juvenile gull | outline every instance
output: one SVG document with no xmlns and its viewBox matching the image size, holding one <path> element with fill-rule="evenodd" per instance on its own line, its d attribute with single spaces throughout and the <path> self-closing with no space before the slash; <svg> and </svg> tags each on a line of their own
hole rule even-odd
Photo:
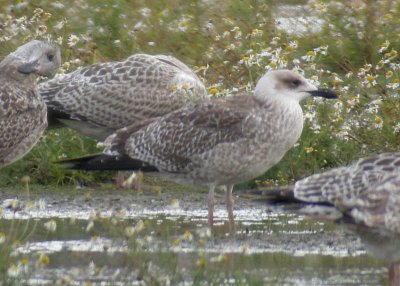
<svg viewBox="0 0 400 286">
<path fill-rule="evenodd" d="M 315 174 L 296 182 L 294 186 L 283 186 L 276 190 L 264 190 L 261 197 L 259 191 L 255 191 L 256 198 L 271 202 L 296 202 L 300 208 L 299 212 L 314 218 L 334 221 L 357 233 L 360 237 L 367 251 L 375 257 L 391 262 L 389 274 L 389 285 L 400 285 L 400 233 L 400 152 L 391 152 L 371 156 L 360 160 L 354 164 L 329 170 L 319 174 Z M 294 210 L 292 203 L 289 209 Z"/>
<path fill-rule="evenodd" d="M 106 153 L 111 155 L 94 156 L 81 159 L 66 161 L 66 167 L 84 169 L 119 169 L 123 167 L 118 161 L 124 162 L 124 169 L 140 169 L 144 171 L 158 171 L 171 179 L 180 183 L 204 186 L 209 187 L 208 204 L 208 214 L 209 226 L 213 226 L 214 188 L 219 185 L 225 186 L 230 232 L 234 232 L 232 188 L 234 184 L 257 177 L 277 163 L 299 138 L 303 127 L 303 114 L 299 102 L 310 95 L 336 99 L 336 94 L 330 90 L 318 89 L 297 73 L 287 70 L 277 70 L 266 73 L 258 82 L 253 95 L 245 94 L 223 98 L 213 101 L 188 105 L 163 117 L 132 125 L 118 131 L 106 139 Z M 127 162 L 126 157 L 131 158 L 131 162 Z"/>
<path fill-rule="evenodd" d="M 327 203 L 332 205 L 336 208 L 341 211 L 344 216 L 348 216 L 355 220 L 356 224 L 360 224 L 374 228 L 380 228 L 394 232 L 400 233 L 400 184 L 398 184 L 400 177 L 400 152 L 393 152 L 391 153 L 384 153 L 365 158 L 348 167 L 341 167 L 330 170 L 323 173 L 310 176 L 297 182 L 294 187 L 294 197 L 302 201 L 313 203 Z"/>
<path fill-rule="evenodd" d="M 377 257 L 392 262 L 400 262 L 400 152 L 393 152 L 380 154 L 361 159 L 351 166 L 335 168 L 319 174 L 315 174 L 296 182 L 294 187 L 283 191 L 279 195 L 287 200 L 294 199 L 305 207 L 300 211 L 305 214 L 339 222 L 345 222 L 346 226 L 357 232 L 361 237 L 367 250 Z M 399 285 L 400 281 L 400 265 L 392 263 L 390 269 L 390 285 Z M 267 197 L 272 194 L 265 193 Z"/>
<path fill-rule="evenodd" d="M 397 201 L 400 195 L 400 184 L 395 189 L 393 183 L 400 179 L 400 152 L 390 152 L 376 155 L 361 159 L 349 166 L 340 167 L 329 170 L 322 173 L 315 174 L 298 181 L 292 186 L 283 186 L 273 190 L 268 189 L 262 192 L 264 197 L 267 201 L 290 202 L 294 201 L 302 204 L 311 206 L 312 214 L 321 215 L 325 218 L 337 220 L 343 218 L 347 219 L 351 218 L 355 223 L 373 228 L 380 228 L 400 233 L 400 204 L 396 207 L 386 209 L 387 204 Z M 330 217 L 325 217 L 325 215 L 330 215 Z M 395 222 L 391 221 L 394 218 Z"/>
<path fill-rule="evenodd" d="M 164 115 L 179 108 L 192 101 L 203 100 L 208 96 L 203 83 L 191 69 L 174 57 L 162 55 L 135 54 L 122 61 L 99 63 L 80 69 L 68 74 L 61 75 L 39 85 L 40 92 L 48 107 L 49 127 L 55 127 L 65 125 L 83 134 L 98 140 L 103 140 L 118 129 L 140 121 Z"/>
<path fill-rule="evenodd" d="M 3 167 L 23 157 L 38 141 L 47 126 L 47 117 L 46 106 L 37 89 L 36 80 L 36 75 L 49 76 L 53 76 L 59 68 L 61 61 L 59 48 L 55 45 L 35 40 L 25 44 L 9 55 L 0 62 L 0 127 L 1 133 L 0 148 L 0 167 Z"/>
</svg>

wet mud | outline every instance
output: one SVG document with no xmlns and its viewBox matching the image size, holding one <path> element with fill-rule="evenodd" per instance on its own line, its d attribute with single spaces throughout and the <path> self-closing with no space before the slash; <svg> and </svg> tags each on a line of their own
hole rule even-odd
<svg viewBox="0 0 400 286">
<path fill-rule="evenodd" d="M 159 192 L 143 192 L 109 189 L 82 188 L 53 191 L 42 189 L 28 192 L 0 191 L 2 206 L 1 232 L 7 233 L 12 231 L 21 242 L 11 250 L 11 261 L 15 264 L 24 259 L 27 266 L 15 275 L 18 280 L 33 285 L 79 285 L 83 283 L 94 285 L 210 285 L 381 285 L 385 283 L 389 265 L 385 261 L 374 258 L 366 252 L 358 235 L 344 227 L 331 223 L 317 222 L 278 207 L 254 201 L 239 192 L 235 192 L 235 217 L 237 232 L 235 236 L 229 236 L 223 192 L 217 193 L 214 232 L 210 233 L 207 227 L 207 192 L 195 190 Z M 49 259 L 40 263 L 44 255 Z"/>
</svg>

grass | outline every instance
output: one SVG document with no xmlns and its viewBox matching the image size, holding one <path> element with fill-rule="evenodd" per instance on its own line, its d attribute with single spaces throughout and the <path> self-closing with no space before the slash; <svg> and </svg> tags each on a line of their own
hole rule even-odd
<svg viewBox="0 0 400 286">
<path fill-rule="evenodd" d="M 282 161 L 257 180 L 241 184 L 238 188 L 247 188 L 262 184 L 285 184 L 320 170 L 347 164 L 367 154 L 398 150 L 400 139 L 400 102 L 399 98 L 400 68 L 397 52 L 400 48 L 399 31 L 395 28 L 400 26 L 400 0 L 328 1 L 291 1 L 255 0 L 202 1 L 196 0 L 156 0 L 152 1 L 132 0 L 84 1 L 14 0 L 0 6 L 0 59 L 27 41 L 33 39 L 50 39 L 60 44 L 64 63 L 60 72 L 70 72 L 80 67 L 99 62 L 122 59 L 134 53 L 169 54 L 177 57 L 197 71 L 204 80 L 210 93 L 220 96 L 233 94 L 238 91 L 252 90 L 259 77 L 271 68 L 296 68 L 317 84 L 334 89 L 341 95 L 337 102 L 320 102 L 309 100 L 303 104 L 305 125 L 300 141 L 287 154 Z M 5 285 L 21 284 L 30 272 L 12 280 L 10 270 L 22 271 L 27 264 L 30 271 L 61 261 L 68 261 L 84 267 L 97 258 L 110 260 L 109 254 L 100 255 L 68 253 L 64 256 L 35 254 L 30 256 L 12 254 L 15 247 L 28 241 L 105 236 L 126 241 L 131 252 L 121 258 L 124 267 L 137 270 L 145 283 L 156 285 L 176 284 L 187 277 L 179 271 L 182 256 L 169 253 L 157 253 L 152 255 L 140 249 L 150 234 L 163 240 L 169 247 L 174 243 L 182 243 L 191 223 L 162 220 L 161 227 L 156 220 L 144 223 L 144 230 L 129 237 L 125 233 L 138 225 L 138 220 L 101 219 L 93 218 L 93 227 L 86 231 L 89 221 L 77 219 L 73 225 L 69 220 L 56 220 L 56 230 L 51 233 L 52 220 L 0 220 L 0 281 Z M 74 197 L 90 205 L 90 188 L 83 194 L 70 186 L 95 186 L 96 192 L 112 193 L 113 172 L 85 172 L 60 170 L 54 161 L 100 152 L 95 141 L 67 129 L 49 130 L 31 152 L 21 160 L 1 170 L 0 181 L 3 196 L 20 195 L 29 190 L 31 195 L 44 190 L 49 193 L 60 193 L 64 198 Z M 237 270 L 245 263 L 253 270 L 265 265 L 270 269 L 277 269 L 276 275 L 288 276 L 286 270 L 306 264 L 316 268 L 322 264 L 320 259 L 295 257 L 280 254 L 264 256 L 237 255 L 236 259 L 221 259 L 216 262 L 199 250 L 196 254 L 184 256 L 191 264 L 191 274 L 196 284 L 227 283 L 225 278 L 236 277 L 236 284 L 262 285 L 267 282 Z M 284 4 L 305 6 L 298 13 L 323 19 L 316 32 L 310 31 L 314 24 L 310 22 L 310 29 L 299 36 L 279 29 L 279 10 Z M 327 273 L 336 267 L 346 269 L 363 262 L 365 257 L 336 259 L 332 257 L 324 257 Z M 188 188 L 145 176 L 149 185 L 160 185 L 163 191 L 182 192 Z M 297 228 L 306 229 L 311 227 L 307 222 Z M 371 259 L 370 268 L 381 266 Z"/>
<path fill-rule="evenodd" d="M 304 72 L 308 78 L 324 86 L 335 89 L 341 96 L 337 103 L 305 103 L 304 110 L 307 118 L 302 136 L 297 147 L 293 148 L 278 165 L 261 177 L 258 181 L 286 183 L 322 169 L 345 164 L 370 153 L 397 150 L 400 139 L 400 124 L 398 87 L 400 80 L 397 51 L 400 45 L 397 29 L 387 29 L 399 25 L 400 1 L 310 1 L 296 1 L 306 9 L 305 14 L 325 19 L 323 23 L 318 24 L 318 31 L 296 35 L 280 30 L 275 21 L 278 17 L 279 5 L 276 1 L 245 1 L 233 0 L 222 2 L 183 1 L 179 0 L 165 1 L 159 0 L 148 3 L 138 0 L 130 1 L 114 0 L 98 2 L 93 0 L 82 3 L 75 1 L 51 4 L 49 0 L 16 2 L 0 7 L 2 29 L 0 33 L 0 58 L 31 38 L 52 39 L 61 45 L 64 63 L 61 72 L 68 72 L 91 63 L 121 59 L 138 52 L 172 54 L 195 68 L 204 79 L 211 93 L 221 97 L 235 92 L 234 87 L 239 90 L 252 90 L 258 78 L 269 68 L 294 68 Z M 22 176 L 29 175 L 33 183 L 46 185 L 79 184 L 97 181 L 109 181 L 112 177 L 111 173 L 63 172 L 50 162 L 100 151 L 94 141 L 68 130 L 59 129 L 47 132 L 45 136 L 29 155 L 22 160 L 2 170 L 0 186 L 9 186 L 17 184 Z"/>
</svg>

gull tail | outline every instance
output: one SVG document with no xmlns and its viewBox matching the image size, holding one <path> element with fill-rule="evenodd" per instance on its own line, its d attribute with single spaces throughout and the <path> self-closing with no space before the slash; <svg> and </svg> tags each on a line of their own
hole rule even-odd
<svg viewBox="0 0 400 286">
<path fill-rule="evenodd" d="M 294 193 L 294 185 L 289 185 L 285 186 L 264 187 L 253 190 L 250 190 L 247 194 L 250 198 L 256 201 L 269 203 L 270 204 L 280 204 L 297 203 L 301 203 L 301 201 L 295 198 Z"/>
<path fill-rule="evenodd" d="M 337 221 L 342 220 L 347 217 L 345 213 L 342 213 L 331 204 L 327 202 L 323 201 L 316 202 L 312 201 L 305 201 L 300 199 L 295 196 L 294 185 L 289 185 L 285 186 L 281 186 L 261 188 L 254 190 L 252 190 L 247 193 L 247 197 L 251 198 L 254 201 L 271 205 L 277 205 L 281 206 L 285 209 L 298 213 L 317 220 L 328 221 Z"/>
<path fill-rule="evenodd" d="M 60 128 L 66 126 L 60 121 L 59 120 L 60 118 L 65 119 L 70 119 L 70 116 L 66 113 L 59 111 L 49 106 L 47 108 L 47 115 L 48 125 L 48 129 Z"/>
<path fill-rule="evenodd" d="M 157 168 L 141 160 L 133 159 L 126 155 L 115 155 L 97 154 L 76 158 L 58 161 L 53 163 L 60 165 L 62 169 L 84 170 L 93 171 L 108 171 L 112 170 L 125 171 L 123 170 L 130 171 L 155 172 L 159 171 Z"/>
</svg>

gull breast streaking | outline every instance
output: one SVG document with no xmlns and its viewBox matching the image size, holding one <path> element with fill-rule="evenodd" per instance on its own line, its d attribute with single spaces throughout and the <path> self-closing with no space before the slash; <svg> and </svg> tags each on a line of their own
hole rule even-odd
<svg viewBox="0 0 400 286">
<path fill-rule="evenodd" d="M 164 115 L 179 108 L 192 101 L 207 99 L 207 93 L 203 83 L 184 63 L 171 56 L 159 55 L 135 54 L 122 61 L 100 63 L 79 69 L 71 73 L 57 76 L 57 77 L 39 85 L 40 92 L 48 107 L 49 127 L 55 127 L 65 125 L 83 134 L 98 140 L 103 140 L 118 129 L 140 121 Z"/>
<path fill-rule="evenodd" d="M 145 171 L 158 171 L 171 179 L 180 183 L 205 186 L 209 188 L 208 205 L 208 219 L 211 227 L 213 223 L 214 188 L 219 185 L 225 186 L 230 232 L 234 230 L 232 189 L 234 184 L 257 177 L 279 162 L 284 155 L 298 140 L 303 128 L 303 114 L 299 102 L 310 95 L 336 99 L 336 94 L 329 90 L 316 88 L 298 73 L 287 70 L 274 70 L 266 73 L 257 83 L 254 95 L 244 94 L 186 106 L 162 117 L 123 128 L 106 139 L 106 155 L 88 157 L 64 162 L 66 168 L 95 169 L 141 169 Z M 126 162 L 129 157 L 131 162 Z"/>
<path fill-rule="evenodd" d="M 18 160 L 28 153 L 37 142 L 47 126 L 47 115 L 46 106 L 37 89 L 36 80 L 36 75 L 49 76 L 53 76 L 60 66 L 61 60 L 60 52 L 58 46 L 41 41 L 33 40 L 23 45 L 3 59 L 0 63 L 0 128 L 1 132 L 0 149 L 0 167 L 3 167 Z"/>
</svg>

